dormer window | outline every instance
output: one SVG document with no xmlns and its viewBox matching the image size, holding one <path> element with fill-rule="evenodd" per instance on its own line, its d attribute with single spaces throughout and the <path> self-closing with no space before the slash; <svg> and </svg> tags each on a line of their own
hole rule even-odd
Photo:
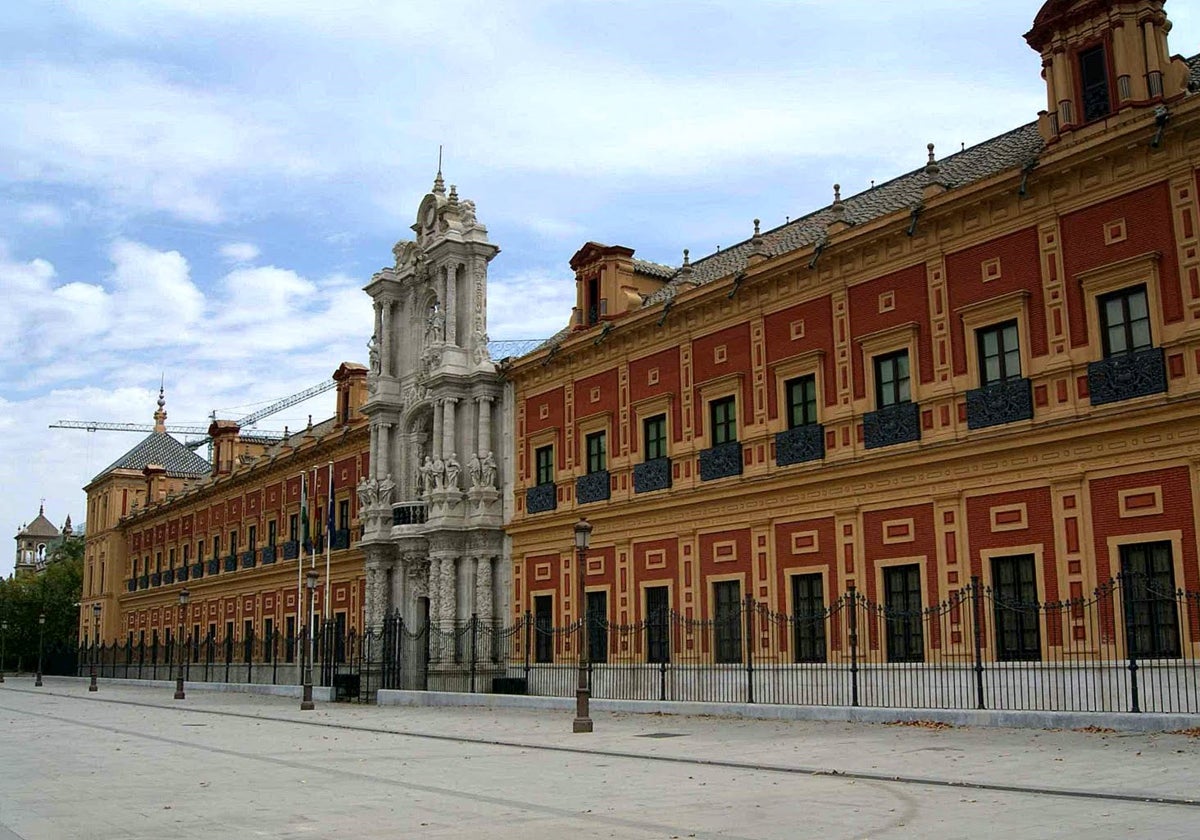
<svg viewBox="0 0 1200 840">
<path fill-rule="evenodd" d="M 1079 53 L 1078 60 L 1082 101 L 1082 113 L 1084 122 L 1091 122 L 1108 116 L 1111 112 L 1111 100 L 1106 51 L 1103 45 L 1097 45 Z"/>
</svg>

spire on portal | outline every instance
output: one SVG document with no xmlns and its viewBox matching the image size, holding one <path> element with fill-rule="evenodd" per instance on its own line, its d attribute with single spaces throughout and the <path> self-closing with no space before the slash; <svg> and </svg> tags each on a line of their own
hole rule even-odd
<svg viewBox="0 0 1200 840">
<path fill-rule="evenodd" d="M 165 422 L 167 415 L 165 408 L 165 397 L 164 393 L 165 387 L 165 378 L 160 384 L 160 390 L 157 402 L 157 409 L 153 415 L 155 423 L 154 430 L 157 433 L 166 433 Z"/>
</svg>

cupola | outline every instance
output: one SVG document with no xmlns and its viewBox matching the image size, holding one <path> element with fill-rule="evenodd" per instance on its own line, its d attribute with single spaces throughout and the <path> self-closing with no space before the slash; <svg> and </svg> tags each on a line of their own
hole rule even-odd
<svg viewBox="0 0 1200 840">
<path fill-rule="evenodd" d="M 576 275 L 577 301 L 572 320 L 573 328 L 586 328 L 606 320 L 610 320 L 640 307 L 644 298 L 661 288 L 674 273 L 672 267 L 633 258 L 634 250 L 623 246 L 610 246 L 588 241 L 571 259 L 570 265 Z"/>
<path fill-rule="evenodd" d="M 1085 126 L 1102 122 L 1126 110 L 1164 105 L 1187 93 L 1188 68 L 1182 58 L 1170 56 L 1167 40 L 1171 25 L 1163 9 L 1165 0 L 1048 0 L 1037 14 L 1032 28 L 1025 37 L 1030 46 L 1041 54 L 1049 108 L 1039 114 L 1041 134 L 1049 143 Z"/>
</svg>

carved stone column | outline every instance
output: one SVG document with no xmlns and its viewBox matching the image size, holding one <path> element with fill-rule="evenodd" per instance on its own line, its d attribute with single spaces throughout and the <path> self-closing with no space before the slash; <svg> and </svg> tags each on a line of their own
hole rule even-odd
<svg viewBox="0 0 1200 840">
<path fill-rule="evenodd" d="M 493 610 L 492 579 L 492 556 L 485 555 L 476 558 L 475 581 L 475 612 L 480 620 L 488 624 L 492 623 L 494 619 Z"/>
<path fill-rule="evenodd" d="M 438 558 L 430 558 L 428 574 L 429 623 L 432 628 L 439 628 L 441 620 L 441 566 Z M 438 651 L 431 646 L 431 654 L 438 657 Z"/>
<path fill-rule="evenodd" d="M 379 430 L 377 425 L 373 423 L 370 427 L 369 458 L 369 477 L 373 479 L 379 478 L 379 457 L 378 452 Z"/>
<path fill-rule="evenodd" d="M 491 440 L 491 417 L 493 397 L 489 395 L 478 396 L 478 454 L 482 457 L 488 451 L 493 451 Z"/>
<path fill-rule="evenodd" d="M 445 342 L 450 345 L 457 346 L 457 264 L 451 264 L 446 267 L 446 295 L 445 299 L 446 321 Z"/>
<path fill-rule="evenodd" d="M 441 559 L 440 584 L 440 595 L 441 621 L 446 631 L 442 638 L 442 661 L 453 661 L 455 650 L 454 623 L 457 618 L 457 557 L 444 555 Z"/>
<path fill-rule="evenodd" d="M 389 377 L 393 376 L 393 360 L 395 348 L 395 342 L 392 327 L 393 320 L 392 315 L 393 301 L 389 298 L 385 298 L 382 303 L 382 335 L 380 340 L 381 368 L 381 375 Z"/>
<path fill-rule="evenodd" d="M 432 456 L 434 459 L 443 458 L 447 453 L 443 451 L 443 428 L 444 414 L 442 406 L 442 401 L 436 399 L 432 401 L 433 409 L 433 427 Z"/>
<path fill-rule="evenodd" d="M 444 417 L 442 427 L 443 440 L 442 443 L 443 457 L 448 457 L 449 454 L 456 451 L 455 440 L 455 411 L 457 399 L 453 398 L 445 398 L 443 402 Z"/>
</svg>

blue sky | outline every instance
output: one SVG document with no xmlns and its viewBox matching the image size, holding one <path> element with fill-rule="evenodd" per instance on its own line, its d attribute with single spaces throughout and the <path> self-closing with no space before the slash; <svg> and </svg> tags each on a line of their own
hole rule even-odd
<svg viewBox="0 0 1200 840">
<path fill-rule="evenodd" d="M 170 422 L 201 423 L 212 409 L 229 418 L 327 378 L 342 360 L 365 361 L 372 314 L 362 287 L 406 233 L 444 145 L 446 179 L 472 200 L 501 252 L 489 274 L 492 339 L 546 337 L 565 323 L 574 294 L 568 259 L 587 239 L 629 246 L 641 257 L 677 265 L 683 247 L 695 258 L 748 237 L 755 217 L 768 228 L 829 203 L 834 181 L 849 195 L 922 165 L 930 141 L 942 156 L 1032 120 L 1045 102 L 1038 57 L 1023 41 L 1041 0 L 924 0 L 919 4 L 856 0 L 773 0 L 400 3 L 236 0 L 15 2 L 0 23 L 0 290 L 9 300 L 0 315 L 0 524 L 11 536 L 45 498 L 50 519 L 83 518 L 82 484 L 137 440 L 133 435 L 48 430 L 57 418 L 150 422 L 160 375 L 165 375 Z M 1200 8 L 1169 1 L 1174 53 L 1200 53 Z M 329 395 L 271 418 L 263 428 L 296 427 L 333 413 Z M 0 574 L 11 569 L 12 552 L 0 552 Z"/>
</svg>

